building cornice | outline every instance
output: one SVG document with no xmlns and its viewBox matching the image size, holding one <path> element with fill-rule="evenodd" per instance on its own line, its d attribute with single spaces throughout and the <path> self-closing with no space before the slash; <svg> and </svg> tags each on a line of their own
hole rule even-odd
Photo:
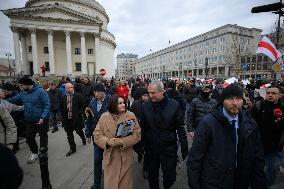
<svg viewBox="0 0 284 189">
<path fill-rule="evenodd" d="M 94 17 L 78 12 L 61 5 L 41 5 L 43 6 L 24 8 L 19 8 L 3 10 L 3 13 L 7 16 L 11 18 L 23 18 L 21 17 L 30 18 L 38 18 L 42 19 L 46 18 L 50 20 L 58 20 L 59 21 L 66 20 L 69 24 L 72 19 L 53 18 L 49 17 L 33 16 L 32 14 L 36 12 L 37 13 L 42 13 L 49 12 L 52 10 L 56 10 L 65 14 L 76 17 L 76 18 L 80 18 L 79 22 L 84 23 L 84 22 L 89 23 L 95 23 L 101 25 L 104 23 L 98 18 L 100 17 Z M 72 21 L 75 22 L 75 20 Z"/>
<path fill-rule="evenodd" d="M 115 42 L 109 39 L 102 37 L 100 37 L 100 40 L 109 44 L 113 46 L 114 50 L 115 49 L 117 45 L 116 44 Z"/>
<path fill-rule="evenodd" d="M 96 4 L 98 5 L 96 6 L 93 4 L 91 4 L 87 2 L 79 0 L 57 0 L 53 3 L 60 2 L 70 2 L 78 4 L 84 5 L 86 6 L 94 9 L 105 16 L 107 19 L 108 24 L 109 22 L 109 17 L 105 11 L 102 5 L 101 6 L 98 2 L 94 1 L 95 5 Z M 31 7 L 34 3 L 43 1 L 47 1 L 45 0 L 28 0 L 30 1 L 26 2 L 25 7 Z"/>
</svg>

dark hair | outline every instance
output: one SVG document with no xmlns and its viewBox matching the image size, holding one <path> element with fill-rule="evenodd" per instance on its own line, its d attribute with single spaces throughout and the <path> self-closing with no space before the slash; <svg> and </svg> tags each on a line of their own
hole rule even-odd
<svg viewBox="0 0 284 189">
<path fill-rule="evenodd" d="M 116 95 L 112 95 L 109 99 L 108 110 L 111 114 L 119 114 L 118 109 L 118 99 L 120 98 L 124 99 L 123 98 L 115 94 Z"/>
</svg>

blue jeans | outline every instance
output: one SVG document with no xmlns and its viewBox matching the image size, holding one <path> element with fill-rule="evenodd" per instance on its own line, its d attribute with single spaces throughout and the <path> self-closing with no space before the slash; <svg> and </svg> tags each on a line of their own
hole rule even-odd
<svg viewBox="0 0 284 189">
<path fill-rule="evenodd" d="M 94 186 L 93 184 L 92 189 L 99 189 L 101 188 L 101 184 L 102 168 L 103 152 L 104 151 L 95 144 L 94 145 Z"/>
<path fill-rule="evenodd" d="M 278 174 L 280 170 L 280 166 L 283 158 L 283 156 L 282 152 L 275 152 L 273 153 L 267 153 L 264 155 L 265 159 L 265 169 L 266 179 L 267 187 L 268 187 L 272 186 L 276 179 L 277 175 Z"/>
</svg>

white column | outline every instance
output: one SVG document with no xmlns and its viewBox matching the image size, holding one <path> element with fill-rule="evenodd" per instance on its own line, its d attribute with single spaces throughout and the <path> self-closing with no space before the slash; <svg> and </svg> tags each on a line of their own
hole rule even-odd
<svg viewBox="0 0 284 189">
<path fill-rule="evenodd" d="M 55 73 L 54 57 L 54 49 L 53 36 L 53 32 L 52 30 L 48 30 L 48 45 L 49 59 L 50 75 L 54 75 Z"/>
<path fill-rule="evenodd" d="M 100 47 L 99 42 L 100 42 L 99 35 L 97 34 L 95 34 L 95 75 L 98 74 L 99 74 L 99 69 L 101 69 L 100 64 L 102 64 L 98 61 L 100 61 L 99 56 L 100 52 L 99 54 Z"/>
<path fill-rule="evenodd" d="M 11 29 L 13 33 L 14 49 L 15 56 L 16 70 L 16 74 L 20 74 L 21 72 L 21 59 L 20 48 L 19 37 L 18 28 L 16 27 L 11 27 Z"/>
<path fill-rule="evenodd" d="M 22 65 L 22 70 L 24 75 L 28 75 L 30 74 L 29 70 L 29 66 L 27 58 L 27 54 L 26 39 L 26 33 L 21 33 L 20 39 L 21 39 L 22 55 L 22 59 L 23 61 L 21 67 Z"/>
<path fill-rule="evenodd" d="M 38 58 L 37 45 L 36 30 L 37 29 L 31 29 L 31 35 L 32 49 L 33 65 L 33 71 L 35 76 L 39 76 L 39 65 Z"/>
<path fill-rule="evenodd" d="M 217 69 L 216 76 L 219 76 L 219 67 L 217 65 Z"/>
<path fill-rule="evenodd" d="M 85 34 L 82 32 L 80 33 L 81 37 L 81 60 L 82 70 L 82 74 L 85 75 L 87 74 L 87 67 L 86 52 L 85 38 Z"/>
<path fill-rule="evenodd" d="M 72 75 L 72 56 L 71 41 L 71 32 L 69 31 L 65 31 L 66 39 L 66 46 L 67 62 L 67 73 L 68 75 Z"/>
</svg>

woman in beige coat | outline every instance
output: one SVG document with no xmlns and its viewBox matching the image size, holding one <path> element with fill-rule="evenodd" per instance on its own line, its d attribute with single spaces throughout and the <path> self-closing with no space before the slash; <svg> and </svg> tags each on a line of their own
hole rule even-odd
<svg viewBox="0 0 284 189">
<path fill-rule="evenodd" d="M 108 111 L 102 115 L 98 123 L 94 132 L 95 137 L 95 143 L 104 150 L 103 158 L 104 178 L 104 189 L 132 189 L 132 179 L 133 145 L 137 143 L 141 138 L 141 130 L 139 125 L 135 116 L 132 112 L 126 111 L 125 106 L 124 99 L 116 95 L 112 95 L 114 96 L 110 97 Z"/>
</svg>

